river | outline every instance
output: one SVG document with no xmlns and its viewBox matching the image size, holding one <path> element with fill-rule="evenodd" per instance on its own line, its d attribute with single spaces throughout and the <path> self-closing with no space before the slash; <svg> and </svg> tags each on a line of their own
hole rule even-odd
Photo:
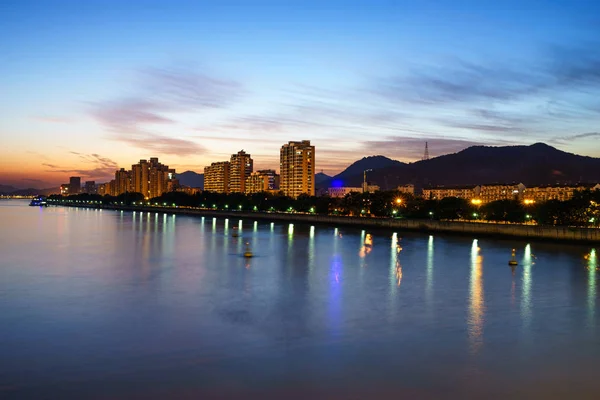
<svg viewBox="0 0 600 400">
<path fill-rule="evenodd" d="M 368 398 L 595 398 L 600 391 L 596 368 L 600 354 L 600 314 L 598 298 L 598 250 L 590 246 L 447 236 L 247 220 L 59 207 L 29 208 L 26 201 L 0 200 L 0 398 L 154 399 L 167 398 L 322 398 L 335 399 Z M 507 265 L 514 247 L 519 265 L 514 269 Z M 255 254 L 251 259 L 242 257 L 247 248 Z"/>
</svg>

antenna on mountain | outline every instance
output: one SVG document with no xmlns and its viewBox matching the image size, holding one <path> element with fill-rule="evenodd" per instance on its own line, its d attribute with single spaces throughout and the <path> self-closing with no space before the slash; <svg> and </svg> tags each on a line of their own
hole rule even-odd
<svg viewBox="0 0 600 400">
<path fill-rule="evenodd" d="M 423 158 L 424 162 L 425 160 L 429 160 L 428 141 L 427 143 L 426 141 L 425 145 L 425 149 Z"/>
</svg>

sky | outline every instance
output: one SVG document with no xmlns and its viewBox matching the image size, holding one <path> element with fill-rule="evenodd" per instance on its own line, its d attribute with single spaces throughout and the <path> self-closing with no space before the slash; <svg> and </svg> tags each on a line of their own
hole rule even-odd
<svg viewBox="0 0 600 400">
<path fill-rule="evenodd" d="M 21 187 L 52 187 L 68 181 L 69 175 L 102 182 L 111 179 L 115 170 L 154 156 L 180 172 L 187 170 L 202 172 L 205 165 L 224 160 L 241 149 L 252 154 L 256 168 L 278 168 L 279 146 L 291 140 L 310 140 L 316 147 L 316 169 L 333 175 L 364 156 L 381 155 L 407 162 L 420 160 L 427 140 L 431 157 L 456 152 L 473 145 L 526 145 L 542 142 L 573 153 L 600 158 L 600 1 L 488 0 L 339 1 L 331 0 L 228 1 L 2 0 L 0 8 L 0 183 Z"/>
</svg>

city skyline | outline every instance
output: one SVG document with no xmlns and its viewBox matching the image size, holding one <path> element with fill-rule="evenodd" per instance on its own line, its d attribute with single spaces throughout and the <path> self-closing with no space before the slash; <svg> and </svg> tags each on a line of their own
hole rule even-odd
<svg viewBox="0 0 600 400">
<path fill-rule="evenodd" d="M 254 156 L 254 170 L 278 169 L 278 148 L 290 138 L 307 138 L 320 150 L 315 170 L 333 175 L 361 157 L 378 154 L 405 162 L 421 159 L 426 140 L 432 157 L 477 145 L 514 145 L 544 142 L 565 151 L 599 158 L 598 127 L 600 120 L 600 46 L 597 40 L 599 5 L 591 1 L 559 1 L 542 5 L 533 1 L 486 4 L 464 0 L 413 3 L 405 1 L 251 2 L 147 2 L 144 7 L 107 1 L 10 2 L 2 7 L 11 16 L 0 28 L 3 38 L 0 49 L 7 57 L 0 69 L 0 85 L 3 89 L 0 129 L 0 183 L 23 187 L 57 187 L 72 175 L 102 183 L 118 169 L 151 154 L 178 171 L 202 171 L 210 162 L 230 157 L 231 141 Z"/>
</svg>

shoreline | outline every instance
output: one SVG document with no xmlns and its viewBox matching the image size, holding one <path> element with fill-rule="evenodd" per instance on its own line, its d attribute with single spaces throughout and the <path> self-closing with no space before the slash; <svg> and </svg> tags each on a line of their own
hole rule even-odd
<svg viewBox="0 0 600 400">
<path fill-rule="evenodd" d="M 169 213 L 182 215 L 237 218 L 306 223 L 334 226 L 338 225 L 402 231 L 493 237 L 507 239 L 513 238 L 584 244 L 600 244 L 600 229 L 594 228 L 508 224 L 427 220 L 396 219 L 384 218 L 335 216 L 308 214 L 256 212 L 226 211 L 218 211 L 202 209 L 181 207 L 82 204 L 53 204 L 49 206 L 58 206 L 95 209 Z"/>
</svg>

